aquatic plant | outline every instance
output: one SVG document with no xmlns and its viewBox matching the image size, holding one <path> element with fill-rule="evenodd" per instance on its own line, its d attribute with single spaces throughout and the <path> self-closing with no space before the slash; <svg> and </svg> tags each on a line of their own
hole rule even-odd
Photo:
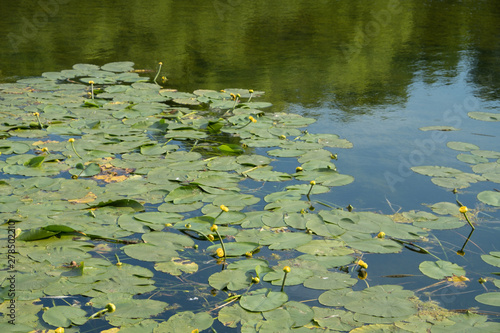
<svg viewBox="0 0 500 333">
<path fill-rule="evenodd" d="M 432 242 L 434 230 L 462 228 L 465 224 L 454 202 L 430 204 L 429 211 L 411 211 L 390 215 L 338 207 L 323 196 L 336 186 L 349 185 L 355 178 L 341 173 L 334 164 L 340 149 L 350 149 L 353 143 L 334 134 L 311 134 L 305 128 L 316 120 L 298 115 L 273 112 L 271 104 L 260 100 L 265 92 L 249 89 L 199 90 L 189 93 L 161 88 L 157 83 L 161 65 L 153 81 L 134 72 L 131 61 L 102 65 L 76 64 L 73 69 L 20 80 L 16 83 L 0 84 L 0 104 L 6 112 L 0 114 L 5 138 L 0 142 L 1 213 L 16 241 L 16 326 L 25 331 L 67 328 L 83 332 L 99 321 L 101 329 L 115 328 L 159 332 L 171 331 L 188 332 L 225 328 L 243 331 L 340 330 L 436 330 L 473 329 L 496 333 L 500 326 L 475 313 L 452 313 L 433 306 L 417 300 L 418 293 L 393 284 L 378 284 L 374 273 L 366 268 L 375 269 L 377 255 L 412 251 L 422 259 L 414 262 L 425 279 L 435 279 L 424 292 L 444 287 L 461 288 L 472 281 L 463 268 L 440 253 L 439 240 Z M 474 179 L 449 170 L 435 167 L 416 169 L 440 178 Z M 498 306 L 498 292 L 488 290 L 475 298 L 480 303 Z M 0 312 L 8 315 L 8 284 L 2 283 Z M 481 255 L 482 261 L 500 268 L 500 252 Z M 277 168 L 275 160 L 286 159 L 296 168 L 289 173 Z M 497 208 L 496 194 L 484 193 L 478 200 Z M 489 161 L 481 169 L 493 180 L 498 168 Z M 86 93 L 90 80 L 101 87 L 92 100 Z M 498 289 L 498 280 L 487 278 L 480 285 Z M 25 114 L 39 113 L 38 123 L 31 125 Z M 472 233 L 459 251 L 461 256 Z"/>
</svg>

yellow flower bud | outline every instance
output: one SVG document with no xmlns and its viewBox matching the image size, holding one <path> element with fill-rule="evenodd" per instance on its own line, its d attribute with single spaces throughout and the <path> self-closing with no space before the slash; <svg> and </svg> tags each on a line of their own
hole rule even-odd
<svg viewBox="0 0 500 333">
<path fill-rule="evenodd" d="M 229 211 L 228 207 L 224 205 L 220 205 L 220 209 L 225 212 L 228 212 Z"/>
<path fill-rule="evenodd" d="M 313 179 L 311 182 L 310 180 L 310 185 L 316 185 L 316 183 Z"/>
<path fill-rule="evenodd" d="M 159 62 L 160 67 L 162 65 L 164 64 L 161 62 Z"/>
<path fill-rule="evenodd" d="M 69 140 L 68 138 L 68 142 L 72 143 L 76 141 L 75 140 L 74 138 L 70 138 Z"/>
<path fill-rule="evenodd" d="M 252 282 L 256 284 L 260 282 L 260 278 L 258 277 L 253 277 L 252 280 Z"/>
<path fill-rule="evenodd" d="M 254 117 L 250 116 L 248 117 L 250 118 L 248 118 L 251 122 L 256 123 L 257 121 Z"/>
<path fill-rule="evenodd" d="M 365 270 L 360 270 L 358 273 L 358 277 L 360 280 L 364 280 L 366 279 L 368 274 L 367 273 Z"/>
<path fill-rule="evenodd" d="M 33 115 L 35 116 L 39 116 L 39 112 L 34 112 Z"/>
<path fill-rule="evenodd" d="M 94 84 L 95 82 L 91 80 L 90 79 L 89 84 Z"/>
<path fill-rule="evenodd" d="M 111 313 L 115 312 L 116 308 L 116 306 L 112 303 L 108 303 L 106 306 L 106 310 L 110 313 Z"/>
<path fill-rule="evenodd" d="M 224 250 L 222 248 L 218 248 L 216 251 L 217 256 L 222 258 L 223 256 L 224 258 Z"/>
<path fill-rule="evenodd" d="M 48 148 L 47 147 L 43 147 L 42 150 L 42 152 L 48 152 Z"/>
<path fill-rule="evenodd" d="M 185 226 L 187 228 L 191 228 L 191 224 L 190 223 L 186 223 Z"/>
<path fill-rule="evenodd" d="M 246 252 L 245 255 L 247 257 L 252 257 L 253 256 L 252 252 Z"/>
<path fill-rule="evenodd" d="M 249 93 L 253 94 L 252 93 L 255 91 L 253 89 L 249 89 Z"/>
<path fill-rule="evenodd" d="M 384 233 L 386 232 L 380 231 L 377 236 L 377 238 L 385 238 L 386 234 Z"/>
<path fill-rule="evenodd" d="M 212 232 L 216 232 L 218 230 L 218 226 L 215 224 L 213 224 L 210 228 L 210 229 Z"/>
<path fill-rule="evenodd" d="M 483 278 L 479 278 L 478 281 L 480 284 L 485 284 L 483 283 L 487 282 L 487 279 Z"/>
<path fill-rule="evenodd" d="M 122 262 L 117 262 L 115 265 L 119 267 L 122 266 Z"/>
<path fill-rule="evenodd" d="M 291 269 L 289 266 L 285 266 L 284 265 L 283 270 L 285 273 L 290 273 Z"/>
<path fill-rule="evenodd" d="M 220 90 L 221 93 L 225 93 L 226 91 L 223 89 Z"/>
<path fill-rule="evenodd" d="M 286 136 L 285 135 L 281 135 L 280 134 L 279 139 L 284 140 L 286 140 Z"/>
<path fill-rule="evenodd" d="M 365 269 L 369 268 L 368 267 L 367 263 L 360 259 L 355 263 L 359 266 Z"/>
<path fill-rule="evenodd" d="M 65 331 L 66 330 L 62 327 L 57 327 L 59 328 L 55 329 L 55 333 L 64 333 Z"/>
<path fill-rule="evenodd" d="M 214 241 L 215 238 L 214 237 L 212 234 L 210 234 L 206 237 L 211 241 Z"/>
<path fill-rule="evenodd" d="M 199 333 L 199 329 L 195 329 L 190 332 L 192 333 Z"/>
<path fill-rule="evenodd" d="M 461 206 L 459 209 L 460 213 L 466 213 L 468 210 L 469 209 L 465 206 Z"/>
</svg>

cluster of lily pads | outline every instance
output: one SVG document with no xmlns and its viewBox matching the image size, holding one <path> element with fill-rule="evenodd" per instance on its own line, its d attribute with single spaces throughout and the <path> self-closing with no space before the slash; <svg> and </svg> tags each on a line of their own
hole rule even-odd
<svg viewBox="0 0 500 333">
<path fill-rule="evenodd" d="M 69 333 L 116 326 L 123 332 L 192 332 L 224 327 L 245 332 L 320 332 L 341 331 L 364 332 L 455 332 L 457 328 L 488 332 L 500 331 L 500 325 L 476 313 L 455 314 L 418 300 L 414 293 L 397 285 L 368 286 L 368 260 L 362 256 L 369 253 L 397 253 L 407 249 L 423 254 L 419 270 L 430 278 L 452 284 L 468 282 L 464 268 L 433 255 L 423 240 L 434 229 L 454 229 L 466 224 L 455 203 L 438 203 L 430 207 L 434 212 L 412 211 L 393 216 L 340 208 L 314 198 L 334 187 L 350 184 L 354 177 L 339 173 L 334 162 L 339 148 L 352 148 L 352 143 L 333 134 L 310 134 L 304 128 L 315 120 L 293 114 L 272 112 L 271 103 L 255 101 L 265 93 L 249 89 L 199 90 L 189 93 L 166 89 L 134 71 L 132 62 L 118 62 L 101 66 L 79 64 L 70 69 L 0 85 L 0 167 L 4 175 L 0 182 L 0 213 L 6 225 L 16 224 L 15 295 L 16 327 L 2 321 L 0 328 L 13 332 L 65 328 Z M 10 273 L 5 259 L 1 264 L 0 312 L 6 316 L 10 300 L 5 279 Z M 478 296 L 478 302 L 499 306 L 498 291 Z M 494 252 L 482 257 L 488 263 L 500 268 L 500 253 Z M 277 169 L 281 160 L 292 166 L 291 171 Z M 2 249 L 7 247 L 6 236 L 2 238 Z M 490 280 L 500 288 L 500 280 Z M 298 286 L 302 292 L 289 292 Z"/>
</svg>

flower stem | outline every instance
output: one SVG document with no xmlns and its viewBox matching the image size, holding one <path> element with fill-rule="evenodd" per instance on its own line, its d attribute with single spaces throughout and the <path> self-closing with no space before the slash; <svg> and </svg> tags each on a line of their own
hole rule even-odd
<svg viewBox="0 0 500 333">
<path fill-rule="evenodd" d="M 284 274 L 283 282 L 282 280 L 281 292 L 285 291 L 284 290 L 285 283 L 286 279 L 288 273 L 286 271 Z"/>
<path fill-rule="evenodd" d="M 470 225 L 473 230 L 475 230 L 475 228 L 469 219 L 466 213 L 463 213 L 463 214 L 469 225 Z"/>
<path fill-rule="evenodd" d="M 162 66 L 162 62 L 159 62 L 159 67 L 156 75 L 154 79 L 155 84 L 160 85 L 157 83 L 157 79 L 160 73 Z"/>
<path fill-rule="evenodd" d="M 77 156 L 81 159 L 82 159 L 82 158 L 77 151 L 74 145 L 74 142 L 70 142 L 73 150 Z"/>
<path fill-rule="evenodd" d="M 36 116 L 40 130 L 41 128 L 42 130 L 43 126 L 40 119 L 39 114 L 40 113 L 36 112 L 33 114 Z"/>
<path fill-rule="evenodd" d="M 217 231 L 219 230 L 215 230 L 215 232 L 217 235 L 219 239 L 223 252 L 223 257 L 225 261 L 226 259 L 226 250 L 221 236 L 219 232 Z"/>
</svg>

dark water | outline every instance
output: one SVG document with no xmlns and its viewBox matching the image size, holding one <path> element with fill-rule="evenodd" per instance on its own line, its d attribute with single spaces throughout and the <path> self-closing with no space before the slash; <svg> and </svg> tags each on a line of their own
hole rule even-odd
<svg viewBox="0 0 500 333">
<path fill-rule="evenodd" d="M 239 0 L 189 1 L 102 1 L 43 0 L 37 1 L 3 1 L 0 16 L 0 81 L 14 81 L 19 78 L 70 68 L 74 63 L 93 63 L 99 65 L 114 61 L 133 61 L 139 69 L 155 70 L 159 61 L 163 62 L 162 74 L 168 78 L 167 87 L 189 92 L 196 89 L 249 88 L 267 91 L 265 100 L 273 103 L 275 111 L 293 112 L 315 118 L 319 121 L 309 128 L 310 132 L 338 134 L 354 143 L 354 149 L 338 151 L 339 159 L 336 163 L 340 172 L 354 176 L 356 183 L 333 190 L 322 198 L 326 201 L 344 207 L 351 204 L 358 210 L 379 211 L 388 214 L 400 210 L 426 210 L 422 204 L 444 201 L 454 202 L 456 195 L 431 183 L 430 178 L 410 172 L 409 167 L 420 165 L 442 165 L 470 172 L 470 167 L 456 159 L 457 152 L 446 147 L 447 141 L 463 141 L 473 143 L 486 150 L 497 150 L 500 146 L 498 123 L 481 122 L 467 117 L 469 111 L 499 112 L 500 99 L 500 1 L 381 1 L 243 1 Z M 472 284 L 465 290 L 456 291 L 457 295 L 436 298 L 449 308 L 464 308 L 476 306 L 493 311 L 499 310 L 476 303 L 473 296 L 484 291 L 477 281 L 478 277 L 491 277 L 492 267 L 478 261 L 478 254 L 499 250 L 498 237 L 500 233 L 498 212 L 485 212 L 468 248 L 476 260 L 454 255 L 469 234 L 466 228 L 436 233 L 449 260 L 465 267 Z M 420 274 L 416 265 L 411 265 L 411 255 L 405 257 L 393 255 L 391 260 L 402 265 L 385 269 L 382 261 L 370 271 L 376 282 L 398 283 L 375 277 L 390 274 Z M 460 201 L 472 208 L 480 206 L 475 194 L 500 186 L 490 182 L 481 182 L 459 192 Z M 448 124 L 462 130 L 454 132 L 422 132 L 419 127 Z M 406 288 L 415 289 L 423 286 L 410 283 Z"/>
</svg>

